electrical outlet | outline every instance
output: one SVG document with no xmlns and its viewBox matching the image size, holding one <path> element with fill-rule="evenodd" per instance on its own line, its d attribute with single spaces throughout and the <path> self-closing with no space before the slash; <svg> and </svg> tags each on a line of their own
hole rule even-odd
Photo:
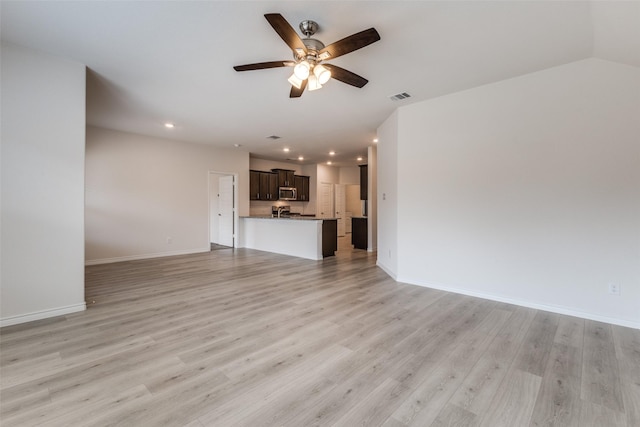
<svg viewBox="0 0 640 427">
<path fill-rule="evenodd" d="M 609 294 L 619 296 L 621 293 L 620 285 L 616 283 L 610 282 L 608 285 Z"/>
</svg>

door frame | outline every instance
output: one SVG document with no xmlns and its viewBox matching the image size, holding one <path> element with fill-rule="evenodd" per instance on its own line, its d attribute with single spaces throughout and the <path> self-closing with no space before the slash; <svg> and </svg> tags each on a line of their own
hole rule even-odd
<svg viewBox="0 0 640 427">
<path fill-rule="evenodd" d="M 327 185 L 330 191 L 329 199 L 330 207 L 330 212 L 326 214 L 321 214 L 321 216 L 327 218 L 334 217 L 335 213 L 334 187 L 334 183 L 326 182 L 319 182 L 318 191 L 318 195 L 316 196 L 317 202 L 317 212 L 319 212 L 322 205 L 322 189 L 323 185 Z"/>
<path fill-rule="evenodd" d="M 236 173 L 209 170 L 207 173 L 207 187 L 208 191 L 207 196 L 208 225 L 207 230 L 207 240 L 209 247 L 211 243 L 211 230 L 212 226 L 211 213 L 211 200 L 213 196 L 211 185 L 211 175 L 232 176 L 233 180 L 232 189 L 233 187 L 233 227 L 232 234 L 233 248 L 238 248 L 238 230 L 239 224 L 238 207 L 238 174 Z"/>
</svg>

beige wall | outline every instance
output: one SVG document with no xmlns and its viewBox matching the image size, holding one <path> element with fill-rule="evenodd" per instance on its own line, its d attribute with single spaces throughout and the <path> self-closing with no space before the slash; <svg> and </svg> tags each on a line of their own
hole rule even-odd
<svg viewBox="0 0 640 427">
<path fill-rule="evenodd" d="M 179 142 L 88 126 L 86 157 L 86 259 L 89 264 L 206 251 L 209 247 L 209 172 L 237 175 L 237 215 L 247 215 L 249 211 L 249 153 L 233 150 L 218 149 L 207 145 Z"/>
<path fill-rule="evenodd" d="M 362 216 L 362 206 L 360 198 L 360 185 L 345 185 L 346 212 L 351 212 L 353 216 Z"/>
<path fill-rule="evenodd" d="M 339 184 L 356 185 L 360 185 L 360 172 L 358 166 L 351 166 L 349 167 L 343 167 L 339 168 Z"/>
</svg>

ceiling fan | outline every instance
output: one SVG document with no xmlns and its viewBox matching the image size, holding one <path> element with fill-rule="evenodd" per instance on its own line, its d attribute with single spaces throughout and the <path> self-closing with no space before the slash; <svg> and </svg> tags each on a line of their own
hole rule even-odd
<svg viewBox="0 0 640 427">
<path fill-rule="evenodd" d="M 296 32 L 281 14 L 275 13 L 263 15 L 277 33 L 292 50 L 294 60 L 273 61 L 234 66 L 235 71 L 246 71 L 282 67 L 294 67 L 293 75 L 287 80 L 291 83 L 290 99 L 300 97 L 307 87 L 311 90 L 318 89 L 331 78 L 356 87 L 361 88 L 368 83 L 368 80 L 352 72 L 332 64 L 327 64 L 323 61 L 333 59 L 367 46 L 379 40 L 380 36 L 374 27 L 359 32 L 326 46 L 320 41 L 311 37 L 319 28 L 316 22 L 309 20 L 302 21 L 299 27 L 305 38 L 301 39 Z"/>
</svg>

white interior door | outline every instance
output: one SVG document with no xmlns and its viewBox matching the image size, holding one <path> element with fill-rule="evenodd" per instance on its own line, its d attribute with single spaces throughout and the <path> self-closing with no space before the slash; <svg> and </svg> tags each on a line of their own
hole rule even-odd
<svg viewBox="0 0 640 427">
<path fill-rule="evenodd" d="M 323 218 L 333 217 L 333 185 L 329 183 L 321 183 L 320 186 L 319 211 L 316 215 Z"/>
<path fill-rule="evenodd" d="M 218 219 L 218 244 L 233 247 L 234 245 L 234 178 L 231 174 L 227 176 L 221 176 L 219 179 Z"/>
<path fill-rule="evenodd" d="M 337 221 L 337 232 L 338 236 L 345 236 L 345 207 L 346 203 L 345 194 L 345 184 L 335 184 L 335 216 L 338 220 Z"/>
</svg>

